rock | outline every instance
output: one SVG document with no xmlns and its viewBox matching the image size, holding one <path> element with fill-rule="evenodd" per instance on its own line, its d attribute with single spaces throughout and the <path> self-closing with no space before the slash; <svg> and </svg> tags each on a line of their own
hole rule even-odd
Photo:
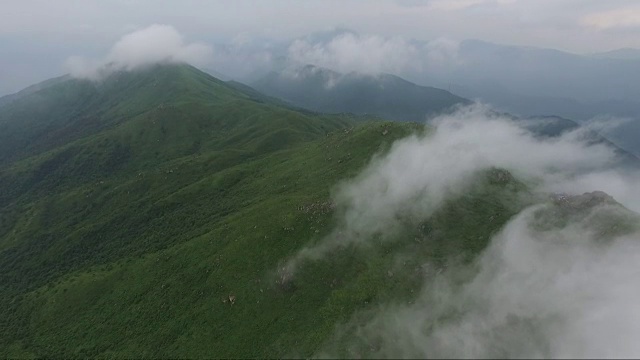
<svg viewBox="0 0 640 360">
<path fill-rule="evenodd" d="M 609 195 L 601 191 L 593 191 L 595 192 L 585 193 L 581 195 L 570 195 L 562 193 L 555 193 L 551 195 L 552 201 L 557 205 L 564 209 L 583 210 L 604 204 L 616 204 L 617 202 Z"/>
<path fill-rule="evenodd" d="M 283 268 L 280 273 L 279 279 L 276 282 L 279 288 L 283 291 L 288 292 L 292 292 L 296 290 L 296 288 L 295 284 L 293 280 L 293 276 L 287 269 Z"/>
</svg>

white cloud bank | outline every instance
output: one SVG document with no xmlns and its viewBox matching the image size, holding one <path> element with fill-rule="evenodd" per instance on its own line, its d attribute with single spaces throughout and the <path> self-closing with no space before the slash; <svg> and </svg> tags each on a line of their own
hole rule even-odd
<svg viewBox="0 0 640 360">
<path fill-rule="evenodd" d="M 288 56 L 291 61 L 301 64 L 311 64 L 344 73 L 352 72 L 369 73 L 375 74 L 383 72 L 400 73 L 420 66 L 419 57 L 419 49 L 404 39 L 399 37 L 387 38 L 375 35 L 359 35 L 351 32 L 347 32 L 336 36 L 327 41 L 313 42 L 303 39 L 295 40 L 288 49 Z"/>
<path fill-rule="evenodd" d="M 110 71 L 119 70 L 132 70 L 144 66 L 157 63 L 189 63 L 196 66 L 203 66 L 209 63 L 214 55 L 211 46 L 199 43 L 186 43 L 180 33 L 172 26 L 156 24 L 123 36 L 111 49 L 105 59 L 88 59 L 77 56 L 72 57 L 67 60 L 66 65 L 72 76 L 82 78 L 97 79 Z"/>
<path fill-rule="evenodd" d="M 484 105 L 475 105 L 461 109 L 452 115 L 444 115 L 431 122 L 437 126 L 434 132 L 426 136 L 414 135 L 395 143 L 388 155 L 376 159 L 355 179 L 339 186 L 334 197 L 339 209 L 344 210 L 339 228 L 323 242 L 313 248 L 302 250 L 297 259 L 292 260 L 292 264 L 301 259 L 318 257 L 347 241 L 352 242 L 365 241 L 375 235 L 386 235 L 402 224 L 396 219 L 408 215 L 413 218 L 427 218 L 445 202 L 458 194 L 462 193 L 473 184 L 475 174 L 496 167 L 508 170 L 515 176 L 535 183 L 538 191 L 579 193 L 596 190 L 601 190 L 626 202 L 635 201 L 628 207 L 640 211 L 640 192 L 636 191 L 635 180 L 624 177 L 611 167 L 618 160 L 613 148 L 601 143 L 592 144 L 582 141 L 583 129 L 566 133 L 558 138 L 540 139 L 513 120 L 492 114 Z"/>
<path fill-rule="evenodd" d="M 539 215 L 549 205 L 540 205 L 525 210 L 509 222 L 471 268 L 477 274 L 460 285 L 460 273 L 469 269 L 454 267 L 425 282 L 421 294 L 414 303 L 383 308 L 363 324 L 356 324 L 355 337 L 351 338 L 348 353 L 354 356 L 363 348 L 375 347 L 370 356 L 386 358 L 637 358 L 640 353 L 640 306 L 637 301 L 640 291 L 637 279 L 640 275 L 640 233 L 635 233 L 616 237 L 604 243 L 592 223 L 598 216 L 618 210 L 602 206 L 583 218 L 563 226 L 544 231 L 535 230 Z"/>
<path fill-rule="evenodd" d="M 621 208 L 605 203 L 563 224 L 540 229 L 541 217 L 553 205 L 542 203 L 525 209 L 508 222 L 473 264 L 455 267 L 425 280 L 421 295 L 413 304 L 387 306 L 370 315 L 364 323 L 352 323 L 348 348 L 337 351 L 340 355 L 367 355 L 377 357 L 441 358 L 478 357 L 637 357 L 640 353 L 640 306 L 637 300 L 640 296 L 640 234 L 633 231 L 614 235 L 609 239 L 603 239 L 599 222 L 604 217 L 628 215 Z M 389 239 L 403 223 L 399 218 L 420 220 L 427 218 L 450 200 L 470 189 L 479 171 L 497 167 L 506 169 L 519 179 L 525 180 L 534 192 L 566 192 L 572 194 L 603 190 L 630 209 L 640 210 L 639 175 L 616 168 L 617 157 L 612 147 L 583 140 L 582 131 L 574 131 L 555 138 L 539 138 L 511 120 L 494 114 L 484 107 L 476 105 L 436 119 L 436 130 L 425 136 L 415 135 L 397 142 L 386 156 L 376 158 L 358 177 L 338 187 L 334 197 L 340 215 L 338 227 L 317 245 L 304 249 L 284 267 L 291 274 L 306 261 L 320 258 L 346 244 L 365 245 L 378 236 Z M 461 284 L 459 274 L 474 274 Z M 323 357 L 337 350 L 329 347 Z"/>
<path fill-rule="evenodd" d="M 323 36 L 301 38 L 293 41 L 286 50 L 287 67 L 285 71 L 288 75 L 298 74 L 301 68 L 307 65 L 311 65 L 332 70 L 342 75 L 358 74 L 363 75 L 377 75 L 388 73 L 412 79 L 418 76 L 440 72 L 448 72 L 463 64 L 459 56 L 459 42 L 444 38 L 438 38 L 428 42 L 419 42 L 400 37 L 388 37 L 366 34 L 360 34 L 349 31 L 337 31 L 329 37 Z M 329 88 L 342 80 L 342 76 L 328 80 L 327 87 Z"/>
</svg>

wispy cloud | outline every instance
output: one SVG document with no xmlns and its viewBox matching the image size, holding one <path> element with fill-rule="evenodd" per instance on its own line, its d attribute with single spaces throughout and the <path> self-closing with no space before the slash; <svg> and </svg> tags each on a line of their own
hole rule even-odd
<svg viewBox="0 0 640 360">
<path fill-rule="evenodd" d="M 603 171 L 617 161 L 614 149 L 604 144 L 591 144 L 584 141 L 581 129 L 564 134 L 560 138 L 540 139 L 508 118 L 496 117 L 483 105 L 475 105 L 460 110 L 452 115 L 446 115 L 434 120 L 436 127 L 434 132 L 426 136 L 413 136 L 395 143 L 388 155 L 375 159 L 357 178 L 340 186 L 334 198 L 339 208 L 344 210 L 339 228 L 318 245 L 304 249 L 291 262 L 289 267 L 295 267 L 301 260 L 321 257 L 328 252 L 347 243 L 365 243 L 374 236 L 388 237 L 403 223 L 397 219 L 404 213 L 417 218 L 427 218 L 451 197 L 461 193 L 473 183 L 474 176 L 480 171 L 496 167 L 507 169 L 520 178 L 535 180 L 542 191 L 583 191 L 604 190 L 627 201 L 636 201 L 630 207 L 640 210 L 640 193 L 633 191 L 635 180 L 612 181 L 619 178 L 615 173 Z"/>
<path fill-rule="evenodd" d="M 467 192 L 477 183 L 479 172 L 496 167 L 505 169 L 528 185 L 533 194 L 541 195 L 562 192 L 575 195 L 570 206 L 533 195 L 533 204 L 516 215 L 491 239 L 487 248 L 470 264 L 451 263 L 447 270 L 425 276 L 419 296 L 409 303 L 383 304 L 355 317 L 336 333 L 337 341 L 330 341 L 321 358 L 335 353 L 339 355 L 404 358 L 589 357 L 634 357 L 640 352 L 636 339 L 640 332 L 640 310 L 635 300 L 640 294 L 638 262 L 640 258 L 640 237 L 635 216 L 598 191 L 607 192 L 629 209 L 640 210 L 640 193 L 636 185 L 640 176 L 617 169 L 615 152 L 607 144 L 589 143 L 580 129 L 554 138 L 539 138 L 508 118 L 499 116 L 477 105 L 436 119 L 436 129 L 425 135 L 413 135 L 394 144 L 387 155 L 376 158 L 359 176 L 341 185 L 335 193 L 338 220 L 336 229 L 320 242 L 304 249 L 284 267 L 285 274 L 295 277 L 295 268 L 349 245 L 373 246 L 381 240 L 394 241 L 405 226 L 414 226 L 427 219 L 450 201 Z M 430 257 L 416 259 L 425 268 L 436 266 Z M 558 209 L 561 205 L 571 216 L 558 222 Z M 581 208 L 575 204 L 595 204 Z"/>
<path fill-rule="evenodd" d="M 404 39 L 399 37 L 388 38 L 374 35 L 360 35 L 349 32 L 334 37 L 328 41 L 312 43 L 304 39 L 295 40 L 288 49 L 288 56 L 292 61 L 303 64 L 311 64 L 332 69 L 341 72 L 350 72 L 355 71 L 365 73 L 393 72 L 397 73 L 419 65 L 417 57 L 419 49 Z"/>
<path fill-rule="evenodd" d="M 147 65 L 158 63 L 171 63 L 184 62 L 199 66 L 207 65 L 212 60 L 213 51 L 210 46 L 199 43 L 186 43 L 178 31 L 172 26 L 156 24 L 133 32 L 124 36 L 112 47 L 107 56 L 101 59 L 89 59 L 77 56 L 70 57 L 65 64 L 72 75 L 77 77 L 95 79 L 103 75 L 105 71 L 120 70 L 132 70 Z"/>
<path fill-rule="evenodd" d="M 640 314 L 636 300 L 640 293 L 637 278 L 640 274 L 636 265 L 640 258 L 640 233 L 631 231 L 604 239 L 597 225 L 604 217 L 625 219 L 624 213 L 614 206 L 601 205 L 569 222 L 541 229 L 541 219 L 553 212 L 553 205 L 537 205 L 522 211 L 491 239 L 490 245 L 474 264 L 453 266 L 425 281 L 422 291 L 414 302 L 387 306 L 368 316 L 364 322 L 353 322 L 348 326 L 357 330 L 345 332 L 348 355 L 353 356 L 364 350 L 368 356 L 378 358 L 621 358 L 636 357 L 640 351 L 640 346 L 636 340 L 640 330 Z M 330 344 L 325 352 L 341 351 Z"/>
</svg>

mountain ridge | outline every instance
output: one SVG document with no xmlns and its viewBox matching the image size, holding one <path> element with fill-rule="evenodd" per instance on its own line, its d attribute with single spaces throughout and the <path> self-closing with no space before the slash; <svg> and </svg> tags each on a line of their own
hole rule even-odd
<svg viewBox="0 0 640 360">
<path fill-rule="evenodd" d="M 344 74 L 311 65 L 293 69 L 289 68 L 281 72 L 274 71 L 250 85 L 263 93 L 286 100 L 295 105 L 317 111 L 328 113 L 340 113 L 349 112 L 363 115 L 371 114 L 392 120 L 421 122 L 429 117 L 451 109 L 458 104 L 469 104 L 469 101 L 438 88 L 421 86 L 391 74 L 366 75 L 355 72 Z"/>
</svg>

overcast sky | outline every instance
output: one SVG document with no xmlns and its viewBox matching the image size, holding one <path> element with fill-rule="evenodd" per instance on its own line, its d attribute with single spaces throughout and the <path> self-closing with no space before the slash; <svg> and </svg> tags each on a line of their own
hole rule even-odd
<svg viewBox="0 0 640 360">
<path fill-rule="evenodd" d="M 16 91 L 35 82 L 64 73 L 70 57 L 104 58 L 123 36 L 154 24 L 167 24 L 178 30 L 186 44 L 255 43 L 285 41 L 338 27 L 351 29 L 363 34 L 382 37 L 424 40 L 447 39 L 456 41 L 473 38 L 499 43 L 553 48 L 578 53 L 589 53 L 627 47 L 640 48 L 640 1 L 634 0 L 209 0 L 2 0 L 0 7 L 0 95 Z"/>
</svg>

